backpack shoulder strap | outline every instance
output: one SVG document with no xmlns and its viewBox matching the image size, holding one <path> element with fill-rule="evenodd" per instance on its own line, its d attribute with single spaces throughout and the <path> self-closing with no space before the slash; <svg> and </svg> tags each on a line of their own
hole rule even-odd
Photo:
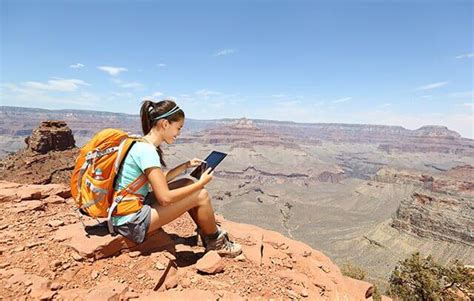
<svg viewBox="0 0 474 301">
<path fill-rule="evenodd" d="M 134 194 L 142 187 L 146 184 L 148 180 L 145 174 L 142 173 L 142 174 L 129 184 L 123 189 L 118 192 L 114 198 L 112 203 L 108 210 L 108 214 L 107 221 L 108 225 L 109 233 L 114 234 L 114 231 L 112 223 L 112 216 L 115 210 L 118 205 L 124 198 L 127 194 Z"/>
</svg>

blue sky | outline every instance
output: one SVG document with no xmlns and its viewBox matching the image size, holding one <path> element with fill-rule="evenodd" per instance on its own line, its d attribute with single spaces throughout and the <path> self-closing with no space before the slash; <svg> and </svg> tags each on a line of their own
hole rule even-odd
<svg viewBox="0 0 474 301">
<path fill-rule="evenodd" d="M 73 108 L 132 113 L 138 113 L 141 100 L 173 98 L 183 107 L 188 117 L 199 119 L 230 118 L 242 117 L 303 122 L 331 122 L 400 125 L 413 130 L 425 124 L 445 125 L 466 137 L 473 138 L 474 109 L 473 66 L 473 1 L 189 1 L 47 1 L 1 0 L 1 104 L 56 109 Z"/>
</svg>

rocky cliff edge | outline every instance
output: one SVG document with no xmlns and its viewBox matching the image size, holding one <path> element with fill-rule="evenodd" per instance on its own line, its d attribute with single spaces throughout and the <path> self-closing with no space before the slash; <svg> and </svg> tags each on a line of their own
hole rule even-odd
<svg viewBox="0 0 474 301">
<path fill-rule="evenodd" d="M 338 268 L 327 256 L 303 243 L 289 239 L 278 233 L 249 225 L 235 223 L 218 216 L 219 222 L 243 248 L 243 254 L 236 259 L 221 258 L 215 253 L 204 254 L 204 249 L 197 245 L 193 222 L 186 214 L 149 237 L 144 244 L 136 245 L 121 236 L 111 236 L 92 219 L 84 219 L 85 227 L 79 222 L 68 187 L 61 184 L 31 185 L 0 181 L 0 287 L 0 300 L 134 300 L 247 300 L 286 299 L 303 300 L 372 300 L 373 284 L 343 276 Z"/>
</svg>

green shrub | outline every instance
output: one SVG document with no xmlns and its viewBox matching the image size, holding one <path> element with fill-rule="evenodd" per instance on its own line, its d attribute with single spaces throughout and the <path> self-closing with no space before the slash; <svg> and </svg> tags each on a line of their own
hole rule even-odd
<svg viewBox="0 0 474 301">
<path fill-rule="evenodd" d="M 382 300 L 382 296 L 377 286 L 375 284 L 374 286 L 374 292 L 372 296 L 373 300 L 376 301 L 380 301 Z"/>
<path fill-rule="evenodd" d="M 474 273 L 464 266 L 460 261 L 456 260 L 449 265 L 445 267 L 434 261 L 431 255 L 424 258 L 418 253 L 414 253 L 407 259 L 400 261 L 392 273 L 389 280 L 390 286 L 388 293 L 395 298 L 399 298 L 403 300 L 456 300 L 460 298 L 456 295 L 456 291 L 461 291 L 466 297 L 470 294 L 474 292 Z"/>
<path fill-rule="evenodd" d="M 348 276 L 348 277 L 360 280 L 364 280 L 365 278 L 367 273 L 363 269 L 358 266 L 354 265 L 350 263 L 344 263 L 341 268 L 341 272 L 344 276 Z"/>
</svg>

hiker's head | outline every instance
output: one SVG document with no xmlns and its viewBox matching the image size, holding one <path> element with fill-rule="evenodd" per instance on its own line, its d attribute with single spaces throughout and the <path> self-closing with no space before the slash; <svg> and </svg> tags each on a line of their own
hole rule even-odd
<svg viewBox="0 0 474 301">
<path fill-rule="evenodd" d="M 172 144 L 180 134 L 180 131 L 184 124 L 185 116 L 183 110 L 179 108 L 175 102 L 170 100 L 165 100 L 157 102 L 154 102 L 150 100 L 145 100 L 142 104 L 140 112 L 143 135 L 146 135 L 153 131 L 160 133 L 167 144 Z M 161 159 L 164 156 L 159 146 L 158 150 Z M 161 163 L 166 167 L 163 161 Z"/>
</svg>

